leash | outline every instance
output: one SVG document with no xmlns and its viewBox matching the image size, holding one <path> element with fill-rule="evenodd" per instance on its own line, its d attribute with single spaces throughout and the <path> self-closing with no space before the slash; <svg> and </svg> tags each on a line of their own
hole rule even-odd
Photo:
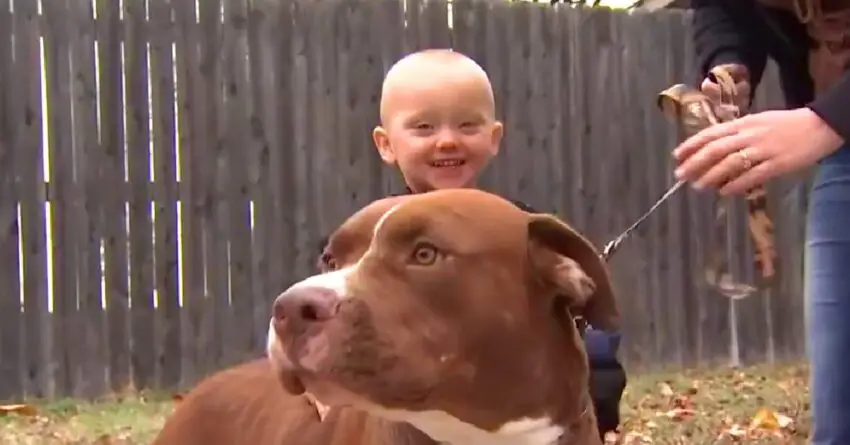
<svg viewBox="0 0 850 445">
<path fill-rule="evenodd" d="M 604 261 L 608 261 L 611 256 L 617 251 L 625 239 L 626 239 L 636 230 L 656 211 L 667 201 L 686 185 L 686 181 L 679 181 L 671 187 L 640 217 L 630 226 L 616 237 L 605 245 L 601 256 Z"/>
</svg>

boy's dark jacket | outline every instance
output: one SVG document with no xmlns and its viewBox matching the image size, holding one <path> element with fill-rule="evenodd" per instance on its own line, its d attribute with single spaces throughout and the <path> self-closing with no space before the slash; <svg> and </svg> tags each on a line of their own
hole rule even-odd
<svg viewBox="0 0 850 445">
<path fill-rule="evenodd" d="M 615 430 L 619 424 L 619 405 L 627 380 L 625 371 L 616 355 L 620 339 L 619 334 L 611 334 L 589 327 L 584 332 L 584 337 L 591 373 L 591 395 L 593 399 L 600 435 L 604 435 L 606 432 Z M 519 208 L 526 212 L 533 213 L 537 212 L 531 206 L 519 201 L 511 201 Z M 320 241 L 319 254 L 323 252 L 329 238 L 325 237 Z M 410 189 L 403 194 L 411 194 Z"/>
</svg>

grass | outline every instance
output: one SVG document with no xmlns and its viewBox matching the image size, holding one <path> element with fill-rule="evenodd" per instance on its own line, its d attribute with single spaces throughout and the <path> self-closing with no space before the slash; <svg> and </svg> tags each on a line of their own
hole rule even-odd
<svg viewBox="0 0 850 445">
<path fill-rule="evenodd" d="M 808 395 L 808 372 L 805 366 L 791 366 L 771 367 L 764 366 L 737 370 L 696 370 L 677 373 L 635 376 L 631 376 L 622 407 L 624 419 L 620 443 L 626 444 L 687 445 L 748 443 L 757 444 L 805 444 L 810 426 Z"/>
<path fill-rule="evenodd" d="M 143 395 L 128 396 L 114 396 L 91 402 L 81 402 L 69 399 L 55 401 L 48 403 L 34 403 L 0 416 L 0 445 L 35 445 L 39 444 L 72 445 L 127 445 L 150 444 L 174 405 L 170 397 Z M 5 408 L 12 408 L 9 404 Z"/>
<path fill-rule="evenodd" d="M 689 445 L 748 443 L 759 444 L 804 444 L 809 426 L 807 373 L 805 367 L 795 366 L 749 368 L 738 370 L 703 370 L 631 376 L 622 406 L 624 418 L 623 433 L 610 443 L 620 444 Z M 113 397 L 89 403 L 66 400 L 28 405 L 15 409 L 8 405 L 0 409 L 0 444 L 115 445 L 149 444 L 174 404 L 170 396 L 137 395 L 132 397 Z"/>
</svg>

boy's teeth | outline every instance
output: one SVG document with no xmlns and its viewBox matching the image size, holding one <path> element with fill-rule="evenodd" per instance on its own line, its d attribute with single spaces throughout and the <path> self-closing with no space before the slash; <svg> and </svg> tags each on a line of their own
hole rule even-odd
<svg viewBox="0 0 850 445">
<path fill-rule="evenodd" d="M 459 166 L 463 163 L 462 162 L 461 160 L 445 160 L 441 161 L 435 161 L 432 163 L 434 166 L 441 167 L 446 167 Z"/>
</svg>

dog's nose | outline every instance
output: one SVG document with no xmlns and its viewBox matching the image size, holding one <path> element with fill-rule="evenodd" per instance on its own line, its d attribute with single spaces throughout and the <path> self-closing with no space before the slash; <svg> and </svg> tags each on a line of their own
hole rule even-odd
<svg viewBox="0 0 850 445">
<path fill-rule="evenodd" d="M 273 305 L 273 316 L 276 321 L 281 321 L 285 320 L 314 322 L 327 320 L 335 316 L 338 311 L 341 300 L 334 290 L 316 286 L 306 286 L 300 287 L 296 286 L 287 290 L 277 297 Z"/>
</svg>

